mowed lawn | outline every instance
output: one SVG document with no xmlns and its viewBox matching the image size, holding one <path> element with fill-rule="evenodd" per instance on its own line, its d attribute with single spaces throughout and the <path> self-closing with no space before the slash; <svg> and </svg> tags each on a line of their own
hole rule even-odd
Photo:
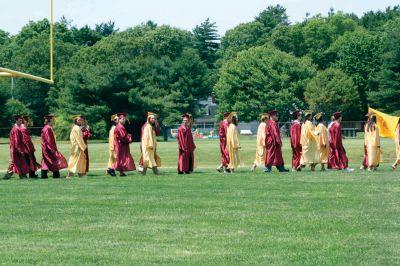
<svg viewBox="0 0 400 266">
<path fill-rule="evenodd" d="M 344 143 L 354 172 L 310 172 L 309 168 L 299 173 L 279 173 L 275 170 L 265 175 L 260 168 L 254 173 L 248 172 L 255 155 L 255 137 L 241 137 L 243 166 L 236 174 L 221 174 L 214 171 L 219 162 L 218 140 L 196 140 L 197 169 L 193 175 L 176 175 L 177 143 L 173 141 L 159 143 L 159 152 L 163 161 L 160 176 L 153 176 L 151 172 L 144 178 L 135 171 L 126 177 L 110 177 L 104 175 L 108 152 L 106 143 L 90 143 L 91 172 L 85 178 L 36 180 L 19 180 L 17 176 L 10 180 L 0 182 L 0 196 L 2 200 L 0 208 L 0 265 L 39 265 L 150 265 L 154 264 L 209 265 L 295 264 L 332 265 L 354 264 L 361 265 L 400 264 L 400 170 L 394 172 L 389 168 L 395 157 L 393 140 L 382 140 L 384 162 L 376 173 L 358 170 L 363 152 L 363 139 L 346 139 Z M 2 144 L 0 148 L 0 169 L 6 169 L 9 162 L 8 144 Z M 290 143 L 284 139 L 284 154 L 286 165 L 290 169 Z M 131 149 L 136 162 L 139 157 L 139 143 L 133 143 Z M 58 145 L 64 155 L 68 155 L 69 144 L 64 142 Z M 35 139 L 37 159 L 41 159 L 39 142 Z"/>
</svg>

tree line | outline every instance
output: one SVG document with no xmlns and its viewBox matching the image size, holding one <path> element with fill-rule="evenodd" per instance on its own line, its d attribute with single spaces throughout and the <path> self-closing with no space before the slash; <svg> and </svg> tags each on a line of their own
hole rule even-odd
<svg viewBox="0 0 400 266">
<path fill-rule="evenodd" d="M 259 113 L 275 108 L 281 111 L 281 120 L 289 119 L 289 111 L 295 108 L 308 108 L 329 113 L 341 109 L 346 120 L 361 120 L 367 107 L 371 106 L 393 114 L 400 114 L 400 23 L 400 6 L 389 7 L 382 11 L 370 11 L 359 17 L 355 15 L 331 10 L 327 16 L 318 15 L 306 18 L 299 23 L 290 23 L 284 7 L 277 5 L 267 7 L 250 22 L 240 24 L 219 37 L 216 23 L 207 19 L 190 31 L 156 23 L 149 21 L 122 31 L 116 28 L 113 21 L 78 28 L 65 17 L 54 24 L 54 70 L 55 83 L 53 86 L 15 77 L 13 87 L 9 78 L 0 78 L 0 106 L 1 126 L 10 126 L 14 113 L 23 113 L 31 116 L 36 125 L 42 125 L 42 115 L 49 113 L 57 114 L 58 137 L 68 137 L 68 129 L 71 123 L 70 115 L 84 113 L 91 125 L 94 137 L 103 138 L 108 134 L 109 117 L 116 112 L 126 112 L 133 121 L 145 121 L 145 111 L 158 112 L 160 122 L 166 127 L 179 123 L 181 114 L 188 112 L 198 116 L 204 113 L 198 101 L 214 94 L 218 105 L 219 118 L 227 109 L 237 111 L 242 122 L 256 120 Z M 49 20 L 30 22 L 14 36 L 0 29 L 0 66 L 22 71 L 41 76 L 49 76 Z"/>
</svg>

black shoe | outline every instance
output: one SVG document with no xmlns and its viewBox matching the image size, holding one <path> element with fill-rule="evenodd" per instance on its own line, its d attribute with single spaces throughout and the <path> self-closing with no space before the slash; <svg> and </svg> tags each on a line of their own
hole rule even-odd
<svg viewBox="0 0 400 266">
<path fill-rule="evenodd" d="M 188 171 L 183 173 L 187 174 L 190 174 L 192 172 Z"/>
<path fill-rule="evenodd" d="M 281 166 L 277 166 L 278 171 L 281 172 L 289 172 L 288 168 L 287 170 L 283 165 Z"/>
<path fill-rule="evenodd" d="M 180 175 L 184 174 L 184 172 L 178 171 L 179 176 Z"/>
<path fill-rule="evenodd" d="M 116 176 L 114 169 L 107 169 L 107 174 L 109 174 L 111 176 Z"/>
<path fill-rule="evenodd" d="M 35 172 L 31 172 L 30 174 L 29 172 L 29 178 L 32 178 L 37 179 L 39 177 Z"/>
<path fill-rule="evenodd" d="M 12 175 L 7 174 L 2 178 L 5 180 L 7 180 L 11 179 Z"/>
<path fill-rule="evenodd" d="M 19 178 L 22 179 L 26 179 L 27 178 L 26 174 L 22 174 L 24 175 L 19 175 Z"/>
<path fill-rule="evenodd" d="M 271 172 L 272 170 L 271 166 L 265 166 L 264 168 L 264 172 L 267 173 Z"/>
<path fill-rule="evenodd" d="M 128 176 L 124 173 L 120 173 L 120 176 Z"/>
</svg>

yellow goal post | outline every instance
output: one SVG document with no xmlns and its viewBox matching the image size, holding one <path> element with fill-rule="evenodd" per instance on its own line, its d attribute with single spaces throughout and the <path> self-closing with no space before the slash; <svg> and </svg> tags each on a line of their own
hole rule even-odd
<svg viewBox="0 0 400 266">
<path fill-rule="evenodd" d="M 54 84 L 53 67 L 53 0 L 50 0 L 50 34 L 49 38 L 50 46 L 50 79 L 46 78 L 37 76 L 30 74 L 6 68 L 0 66 L 0 77 L 20 77 L 29 79 L 33 80 L 50 84 Z"/>
</svg>

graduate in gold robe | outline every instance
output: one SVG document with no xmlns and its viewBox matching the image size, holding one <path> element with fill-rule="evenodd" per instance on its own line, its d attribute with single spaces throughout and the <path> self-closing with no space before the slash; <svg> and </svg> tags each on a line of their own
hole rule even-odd
<svg viewBox="0 0 400 266">
<path fill-rule="evenodd" d="M 241 148 L 239 143 L 238 136 L 238 131 L 237 127 L 238 121 L 237 113 L 232 111 L 228 117 L 228 122 L 229 120 L 230 124 L 227 130 L 227 139 L 226 141 L 229 154 L 230 161 L 228 165 L 227 169 L 232 173 L 238 168 L 241 162 L 240 159 L 239 149 Z"/>
<path fill-rule="evenodd" d="M 261 122 L 258 128 L 257 134 L 256 147 L 256 153 L 255 160 L 250 170 L 254 172 L 257 167 L 258 166 L 264 166 L 266 157 L 266 150 L 265 143 L 266 135 L 265 131 L 266 123 L 269 119 L 269 114 L 265 113 L 266 114 L 261 114 Z"/>
<path fill-rule="evenodd" d="M 328 131 L 327 127 L 324 125 L 323 120 L 323 113 L 321 112 L 314 116 L 317 122 L 317 125 L 316 130 L 319 134 L 318 139 L 317 137 L 319 153 L 320 155 L 321 171 L 326 171 L 325 166 L 328 162 L 328 150 L 329 146 Z"/>
<path fill-rule="evenodd" d="M 111 116 L 112 127 L 110 128 L 109 135 L 109 156 L 107 174 L 109 174 L 111 176 L 116 176 L 115 171 L 116 157 L 114 139 L 114 133 L 118 120 L 118 116 L 115 114 Z"/>
<path fill-rule="evenodd" d="M 320 156 L 318 146 L 319 146 L 317 141 L 319 134 L 316 130 L 315 132 L 315 127 L 312 122 L 312 111 L 305 111 L 305 121 L 302 126 L 300 142 L 302 146 L 301 166 L 299 167 L 304 167 L 309 164 L 314 172 L 316 164 L 320 163 Z"/>
<path fill-rule="evenodd" d="M 400 162 L 400 120 L 399 118 L 398 123 L 396 129 L 395 135 L 396 153 L 396 160 L 394 164 L 392 165 L 392 169 L 395 170 Z"/>
<path fill-rule="evenodd" d="M 157 153 L 157 146 L 156 133 L 154 129 L 156 125 L 156 114 L 154 113 L 148 112 L 147 119 L 147 123 L 143 130 L 142 141 L 141 145 L 143 161 L 143 168 L 141 171 L 142 175 L 146 175 L 147 168 L 151 168 L 154 174 L 158 175 L 159 173 L 158 167 L 162 166 L 161 165 L 161 160 Z"/>
<path fill-rule="evenodd" d="M 374 113 L 369 113 L 366 115 L 368 119 L 364 127 L 364 149 L 365 153 L 362 168 L 364 169 L 368 169 L 368 171 L 372 171 L 376 170 L 379 165 L 381 161 L 380 139 L 378 126 L 376 124 L 376 117 Z"/>
<path fill-rule="evenodd" d="M 68 164 L 68 171 L 67 178 L 72 177 L 76 172 L 80 178 L 86 174 L 86 159 L 84 151 L 85 151 L 86 147 L 83 137 L 83 134 L 81 128 L 84 122 L 84 120 L 81 115 L 73 116 L 74 124 L 70 134 L 71 147 L 70 156 Z"/>
</svg>

